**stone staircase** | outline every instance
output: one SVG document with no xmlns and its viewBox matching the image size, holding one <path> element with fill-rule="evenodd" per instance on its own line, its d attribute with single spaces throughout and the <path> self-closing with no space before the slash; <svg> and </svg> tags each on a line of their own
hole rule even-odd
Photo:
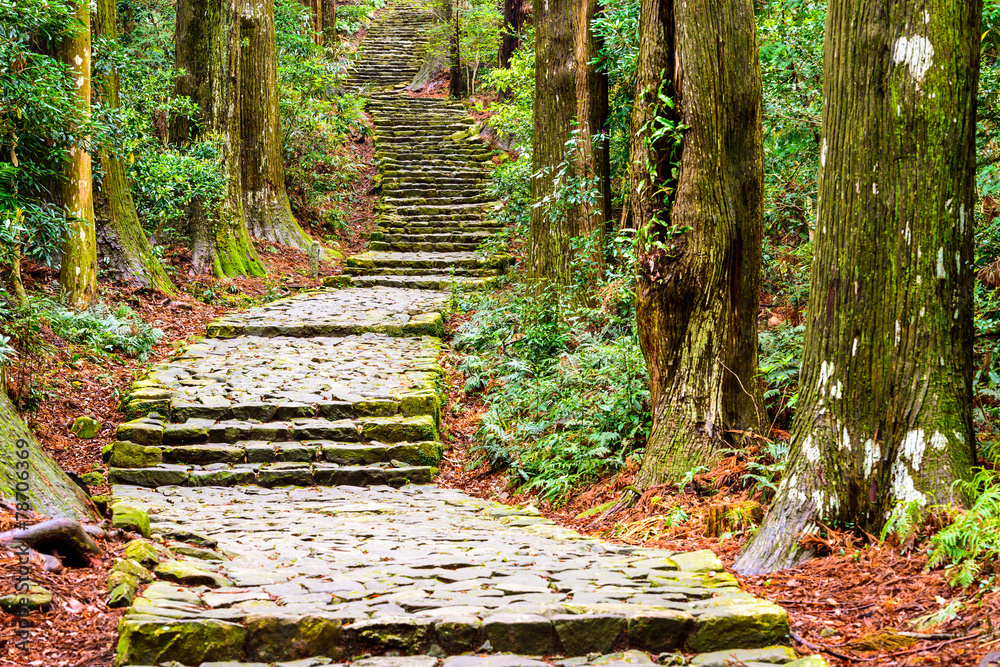
<svg viewBox="0 0 1000 667">
<path fill-rule="evenodd" d="M 433 13 L 425 3 L 413 1 L 391 3 L 381 12 L 372 23 L 357 53 L 357 60 L 344 86 L 349 90 L 371 91 L 386 88 L 402 87 L 409 84 L 420 68 L 429 39 L 426 31 L 433 19 Z"/>
<path fill-rule="evenodd" d="M 376 154 L 383 180 L 378 229 L 371 239 L 370 252 L 349 258 L 345 271 L 353 277 L 353 284 L 408 287 L 422 289 L 474 288 L 488 286 L 505 269 L 510 257 L 503 254 L 486 255 L 478 251 L 480 244 L 500 228 L 489 216 L 495 204 L 486 187 L 490 154 L 472 128 L 474 122 L 460 103 L 437 99 L 415 98 L 403 95 L 381 94 L 372 96 L 368 104 L 376 129 Z"/>
<path fill-rule="evenodd" d="M 209 326 L 206 338 L 190 345 L 134 383 L 123 405 L 130 418 L 104 452 L 113 489 L 113 523 L 153 540 L 129 544 L 107 582 L 113 603 L 131 604 L 120 621 L 117 666 L 178 667 L 310 667 L 349 663 L 354 667 L 649 667 L 664 664 L 824 667 L 816 656 L 799 660 L 790 648 L 788 615 L 779 607 L 746 594 L 711 552 L 676 553 L 607 543 L 557 526 L 532 507 L 512 508 L 431 485 L 440 458 L 442 370 L 438 362 L 452 287 L 487 287 L 505 267 L 508 258 L 477 253 L 478 244 L 497 229 L 489 219 L 484 150 L 460 104 L 382 93 L 370 95 L 383 188 L 379 229 L 368 252 L 348 259 L 351 286 L 308 292 L 241 313 L 226 315 Z M 388 85 L 406 73 L 382 73 L 377 46 L 391 44 L 400 59 L 426 13 L 416 2 L 391 4 L 366 37 L 374 68 L 358 67 L 358 80 Z"/>
</svg>

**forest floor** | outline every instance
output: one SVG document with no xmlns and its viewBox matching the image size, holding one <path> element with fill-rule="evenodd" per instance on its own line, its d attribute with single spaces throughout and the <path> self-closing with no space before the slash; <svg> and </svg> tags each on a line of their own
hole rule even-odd
<svg viewBox="0 0 1000 667">
<path fill-rule="evenodd" d="M 1000 591 L 982 595 L 949 586 L 942 570 L 925 571 L 927 559 L 918 544 L 879 543 L 873 538 L 862 539 L 845 532 L 809 544 L 823 554 L 795 568 L 766 576 L 736 576 L 747 591 L 782 606 L 789 612 L 795 647 L 802 655 L 821 653 L 831 665 L 868 664 L 882 666 L 976 666 L 984 656 L 1000 649 Z M 638 471 L 639 462 L 631 458 L 622 471 L 574 494 L 565 505 L 554 507 L 531 493 L 519 493 L 504 471 L 495 471 L 474 456 L 474 437 L 486 408 L 480 394 L 464 394 L 465 377 L 458 369 L 458 358 L 446 358 L 444 364 L 450 385 L 443 432 L 446 449 L 437 483 L 509 505 L 535 505 L 545 517 L 576 531 L 613 542 L 679 551 L 711 549 L 729 569 L 750 535 L 740 531 L 725 539 L 704 536 L 709 506 L 747 501 L 748 494 L 729 487 L 745 472 L 735 457 L 723 461 L 716 469 L 695 477 L 693 484 L 685 489 L 659 485 L 648 490 L 632 506 L 602 513 L 593 511 L 621 499 Z M 691 516 L 688 521 L 669 528 L 665 510 L 680 506 Z M 453 315 L 450 330 L 470 315 Z"/>
</svg>

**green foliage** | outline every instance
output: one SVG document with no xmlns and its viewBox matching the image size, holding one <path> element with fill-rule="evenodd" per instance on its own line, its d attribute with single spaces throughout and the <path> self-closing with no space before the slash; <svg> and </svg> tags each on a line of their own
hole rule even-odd
<svg viewBox="0 0 1000 667">
<path fill-rule="evenodd" d="M 1000 479 L 995 471 L 981 469 L 970 482 L 959 481 L 955 484 L 963 494 L 976 499 L 969 510 L 956 510 L 951 523 L 931 538 L 928 553 L 928 568 L 944 566 L 950 585 L 958 587 L 967 587 L 979 582 L 982 587 L 994 580 L 1000 566 Z"/>
<path fill-rule="evenodd" d="M 61 245 L 61 237 L 65 227 L 65 216 L 62 207 L 52 205 L 54 190 L 59 187 L 64 152 L 71 146 L 83 146 L 96 126 L 81 114 L 75 103 L 75 89 L 66 67 L 49 53 L 57 53 L 60 40 L 81 28 L 70 16 L 68 5 L 37 0 L 0 0 L 0 263 L 9 265 L 25 254 L 44 263 Z"/>
<path fill-rule="evenodd" d="M 768 410 L 775 415 L 779 415 L 786 410 L 793 410 L 797 402 L 801 355 L 805 330 L 805 325 L 794 326 L 782 325 L 761 330 L 758 336 L 760 373 L 765 389 L 764 397 Z"/>
<path fill-rule="evenodd" d="M 530 147 L 533 134 L 533 111 L 535 76 L 534 49 L 535 36 L 533 29 L 528 28 L 522 33 L 521 44 L 512 55 L 508 68 L 496 68 L 489 71 L 484 78 L 485 83 L 503 95 L 503 99 L 492 106 L 492 113 L 489 123 L 498 133 L 512 137 L 515 150 L 522 155 L 527 154 L 530 163 Z"/>
<path fill-rule="evenodd" d="M 559 503 L 575 488 L 621 468 L 626 458 L 640 449 L 650 428 L 645 366 L 634 330 L 627 321 L 604 315 L 604 327 L 596 328 L 594 316 L 568 311 L 565 295 L 555 291 L 536 297 L 516 284 L 512 290 L 465 303 L 466 308 L 475 308 L 476 316 L 457 331 L 455 347 L 468 353 L 460 367 L 467 374 L 466 391 L 487 390 L 488 409 L 478 434 L 474 451 L 498 469 L 510 469 L 514 483 L 526 490 L 537 490 L 544 499 Z"/>
<path fill-rule="evenodd" d="M 358 32 L 367 25 L 376 12 L 386 6 L 386 0 L 365 0 L 349 4 L 338 4 L 337 11 L 337 26 L 338 34 L 352 35 Z"/>
<path fill-rule="evenodd" d="M 429 29 L 428 55 L 450 57 L 450 46 L 458 32 L 460 65 L 464 71 L 470 94 L 476 94 L 480 67 L 494 64 L 498 58 L 503 18 L 500 4 L 487 0 L 438 0 L 432 4 L 438 20 Z M 451 18 L 449 22 L 444 21 L 448 14 L 448 7 L 446 3 L 450 4 Z"/>
<path fill-rule="evenodd" d="M 128 357 L 143 359 L 147 358 L 158 340 L 162 338 L 162 332 L 141 320 L 136 313 L 124 304 L 113 306 L 97 304 L 85 310 L 80 311 L 47 299 L 33 299 L 28 306 L 36 316 L 47 323 L 55 334 L 68 341 L 86 347 L 98 354 L 121 353 Z"/>
</svg>

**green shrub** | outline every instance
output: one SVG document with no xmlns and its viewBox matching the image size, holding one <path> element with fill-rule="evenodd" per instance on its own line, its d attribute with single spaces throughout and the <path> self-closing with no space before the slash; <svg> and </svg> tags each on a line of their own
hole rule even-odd
<svg viewBox="0 0 1000 667">
<path fill-rule="evenodd" d="M 155 345 L 164 336 L 161 331 L 145 323 L 137 314 L 124 304 L 113 307 L 98 303 L 81 312 L 47 299 L 32 299 L 28 307 L 38 319 L 48 322 L 55 334 L 68 341 L 88 348 L 98 354 L 121 353 L 129 357 L 143 359 L 147 358 Z"/>
<path fill-rule="evenodd" d="M 967 510 L 952 510 L 953 516 L 951 523 L 931 538 L 928 553 L 929 557 L 927 565 L 928 569 L 944 566 L 949 583 L 956 587 L 968 587 L 978 582 L 984 587 L 993 582 L 1000 566 L 1000 478 L 994 470 L 980 470 L 971 481 L 955 483 L 960 491 L 975 500 L 971 508 Z"/>
</svg>

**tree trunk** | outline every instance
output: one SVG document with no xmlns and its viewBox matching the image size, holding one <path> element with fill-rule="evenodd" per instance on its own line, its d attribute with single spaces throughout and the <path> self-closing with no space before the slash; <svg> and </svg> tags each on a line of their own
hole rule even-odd
<svg viewBox="0 0 1000 667">
<path fill-rule="evenodd" d="M 0 498 L 21 505 L 21 511 L 28 510 L 47 516 L 61 516 L 75 518 L 83 522 L 92 522 L 96 520 L 96 514 L 83 492 L 59 467 L 55 462 L 38 444 L 33 435 L 17 414 L 4 389 L 0 386 Z"/>
<path fill-rule="evenodd" d="M 336 57 L 336 48 L 338 43 L 337 28 L 337 0 L 321 0 L 322 4 L 322 19 L 324 40 L 324 44 Z"/>
<path fill-rule="evenodd" d="M 531 209 L 527 274 L 529 282 L 539 285 L 554 283 L 566 285 L 572 281 L 572 255 L 569 241 L 587 231 L 578 224 L 578 217 L 566 210 L 556 191 L 560 182 L 556 177 L 561 164 L 566 178 L 573 166 L 567 165 L 567 142 L 571 139 L 576 115 L 576 60 L 568 54 L 575 54 L 575 25 L 577 21 L 577 0 L 551 0 L 534 8 L 534 23 L 536 32 L 535 61 L 534 131 L 532 141 L 532 168 L 531 197 L 538 205 Z"/>
<path fill-rule="evenodd" d="M 815 248 L 799 398 L 786 472 L 765 522 L 735 563 L 738 570 L 749 573 L 772 571 L 796 564 L 810 555 L 797 547 L 800 533 L 817 531 L 818 524 L 857 527 L 877 534 L 896 505 L 960 502 L 951 482 L 967 477 L 974 462 L 972 415 L 972 284 L 976 93 L 978 79 L 981 3 L 976 0 L 834 0 L 829 4 L 824 52 L 824 107 Z"/>
<path fill-rule="evenodd" d="M 123 160 L 104 149 L 99 155 L 104 176 L 95 183 L 95 207 L 98 241 L 105 268 L 119 280 L 130 285 L 158 290 L 171 295 L 175 291 L 161 263 L 153 254 L 146 235 L 139 222 L 126 177 L 126 168 Z M 107 44 L 115 44 L 117 39 L 116 0 L 97 0 L 97 16 L 94 25 L 94 36 L 108 40 Z M 108 108 L 117 109 L 119 105 L 119 81 L 117 71 L 113 69 L 102 74 L 96 95 Z"/>
<path fill-rule="evenodd" d="M 644 487 L 681 479 L 686 471 L 713 464 L 734 441 L 731 431 L 760 430 L 763 418 L 761 394 L 757 380 L 757 317 L 761 266 L 763 177 L 761 76 L 751 0 L 721 3 L 710 0 L 693 0 L 676 4 L 670 0 L 641 1 L 641 41 L 638 65 L 639 81 L 633 113 L 630 177 L 630 213 L 638 233 L 637 320 L 640 342 L 649 369 L 653 423 L 637 484 Z M 667 122 L 681 122 L 687 130 L 652 135 Z"/>
<path fill-rule="evenodd" d="M 240 98 L 243 208 L 247 227 L 252 236 L 306 250 L 312 243 L 293 216 L 285 188 L 279 108 L 273 0 L 242 0 L 240 22 L 242 47 L 240 64 L 241 78 Z"/>
<path fill-rule="evenodd" d="M 91 155 L 78 146 L 72 146 L 68 151 L 61 191 L 63 204 L 66 209 L 68 226 L 64 238 L 60 282 L 68 302 L 76 308 L 87 308 L 96 293 L 96 246 Z M 62 55 L 75 84 L 77 105 L 86 117 L 90 116 L 91 70 L 90 3 L 80 1 L 73 5 L 74 33 L 63 40 Z"/>
<path fill-rule="evenodd" d="M 458 4 L 458 0 L 446 0 L 446 22 L 449 26 L 449 98 L 454 99 L 464 98 L 466 89 L 464 71 L 461 65 L 461 47 L 460 43 L 461 33 L 460 13 Z"/>
<path fill-rule="evenodd" d="M 514 52 L 520 45 L 520 34 L 523 27 L 524 15 L 523 0 L 504 0 L 503 9 L 504 13 L 503 20 L 503 31 L 501 37 L 501 43 L 499 55 L 499 63 L 501 67 L 506 69 L 510 67 L 510 60 Z"/>
<path fill-rule="evenodd" d="M 578 142 L 575 170 L 576 176 L 593 182 L 597 198 L 593 201 L 584 201 L 574 213 L 582 229 L 602 233 L 611 216 L 610 154 L 609 150 L 608 123 L 609 92 L 607 74 L 590 64 L 600 55 L 601 41 L 595 37 L 590 27 L 601 6 L 599 0 L 577 0 L 574 51 L 576 71 L 575 76 L 576 111 Z M 595 245 L 596 253 L 592 260 L 598 267 L 603 266 L 603 235 L 599 236 Z"/>
<path fill-rule="evenodd" d="M 241 87 L 240 29 L 237 21 L 241 10 L 237 3 L 253 0 L 180 0 L 177 4 L 175 67 L 186 72 L 176 81 L 176 94 L 191 97 L 199 106 L 200 128 L 197 133 L 191 123 L 183 118 L 172 119 L 171 136 L 173 141 L 210 140 L 219 142 L 220 165 L 226 184 L 221 199 L 216 206 L 207 206 L 206 202 L 194 201 L 189 212 L 192 261 L 192 270 L 198 274 L 211 270 L 218 276 L 247 275 L 265 276 L 266 272 L 253 245 L 244 220 L 241 175 L 241 120 L 239 94 Z"/>
</svg>

